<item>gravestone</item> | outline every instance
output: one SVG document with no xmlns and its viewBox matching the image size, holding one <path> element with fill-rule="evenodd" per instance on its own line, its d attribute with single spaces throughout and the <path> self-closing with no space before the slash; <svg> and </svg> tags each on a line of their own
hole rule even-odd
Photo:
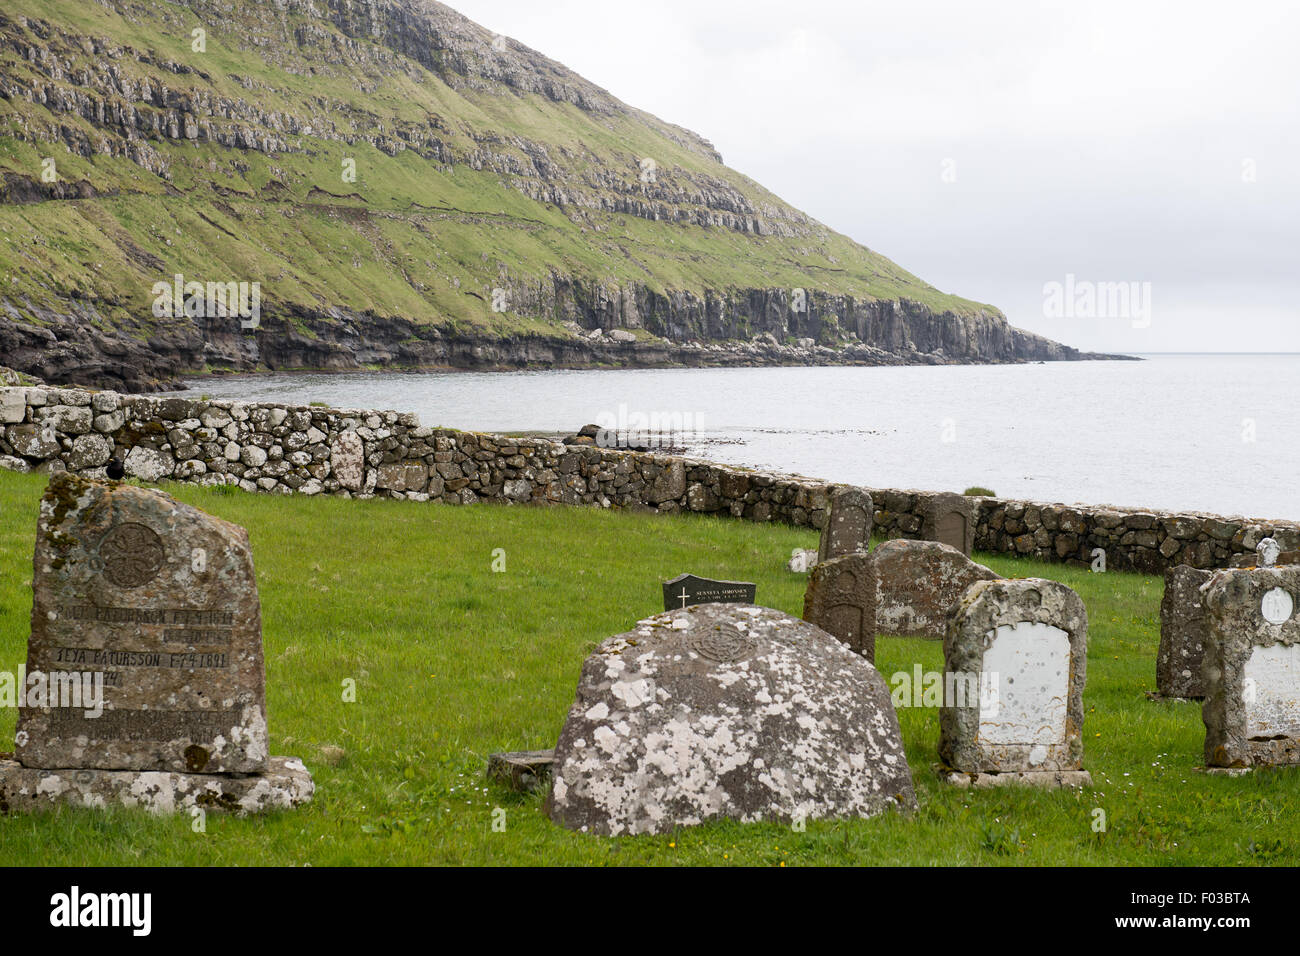
<svg viewBox="0 0 1300 956">
<path fill-rule="evenodd" d="M 668 611 L 705 603 L 731 603 L 754 604 L 756 597 L 756 584 L 745 582 L 721 581 L 698 577 L 692 574 L 682 574 L 662 585 L 663 590 L 664 610 Z"/>
<path fill-rule="evenodd" d="M 260 605 L 246 530 L 176 501 L 161 491 L 91 481 L 60 472 L 52 477 L 41 503 L 34 560 L 32 622 L 25 673 L 46 676 L 51 692 L 45 701 L 26 695 L 19 710 L 14 761 L 0 765 L 0 791 L 11 806 L 35 807 L 50 802 L 97 805 L 115 801 L 166 811 L 201 804 L 208 794 L 221 806 L 243 812 L 302 803 L 311 796 L 311 779 L 301 762 L 268 756 Z M 64 686 L 82 685 L 84 698 L 52 692 L 57 679 Z M 86 707 L 85 692 L 97 687 L 98 706 Z"/>
<path fill-rule="evenodd" d="M 980 580 L 998 580 L 1000 575 L 988 568 L 972 561 L 955 548 L 939 542 L 895 539 L 880 545 L 873 553 L 871 567 L 876 586 L 876 633 L 943 640 L 950 610 L 971 585 Z"/>
<path fill-rule="evenodd" d="M 800 549 L 796 548 L 792 552 L 791 558 L 787 564 L 787 569 L 795 573 L 808 573 L 818 562 L 819 558 L 818 551 L 813 549 Z"/>
<path fill-rule="evenodd" d="M 1180 565 L 1166 571 L 1164 593 L 1161 606 L 1161 634 L 1156 663 L 1157 698 L 1184 699 L 1201 699 L 1204 695 L 1202 669 L 1208 625 L 1201 589 L 1213 576 L 1213 572 Z"/>
<path fill-rule="evenodd" d="M 1261 540 L 1254 552 L 1246 552 L 1233 556 L 1229 564 L 1230 568 L 1259 568 L 1300 563 L 1300 551 L 1283 551 L 1281 545 L 1276 539 L 1269 537 Z"/>
<path fill-rule="evenodd" d="M 854 553 L 818 563 L 812 570 L 805 594 L 803 619 L 829 634 L 874 664 L 876 633 L 876 587 L 872 569 L 873 558 L 870 554 Z"/>
<path fill-rule="evenodd" d="M 964 688 L 966 693 L 945 701 L 940 713 L 940 753 L 943 779 L 959 785 L 980 786 L 1020 783 L 1049 787 L 1091 785 L 1091 778 L 1082 768 L 1082 693 L 1086 677 L 1087 611 L 1081 598 L 1067 586 L 1043 578 L 976 582 L 953 608 L 944 641 L 945 687 Z"/>
<path fill-rule="evenodd" d="M 921 537 L 925 540 L 940 542 L 954 548 L 969 557 L 973 551 L 976 520 L 976 504 L 975 499 L 962 495 L 947 493 L 922 495 L 919 504 L 922 521 Z"/>
<path fill-rule="evenodd" d="M 572 830 L 605 835 L 663 833 L 721 818 L 748 822 L 870 817 L 892 807 L 909 810 L 917 805 L 897 719 L 885 681 L 870 664 L 818 628 L 772 609 L 712 604 L 672 611 L 641 622 L 631 631 L 606 639 L 583 665 L 575 699 L 556 747 L 548 812 L 554 821 Z"/>
<path fill-rule="evenodd" d="M 1300 765 L 1300 615 L 1296 614 L 1300 590 L 1300 565 L 1280 565 L 1272 567 L 1221 571 L 1215 574 L 1203 592 L 1208 623 L 1204 670 L 1206 695 L 1201 714 L 1206 728 L 1205 759 L 1208 768 L 1245 768 L 1260 765 Z"/>
<path fill-rule="evenodd" d="M 849 554 L 870 552 L 870 542 L 874 521 L 874 506 L 871 496 L 864 489 L 848 486 L 834 488 L 831 494 L 826 524 L 822 529 L 818 552 L 818 560 L 823 561 Z"/>
</svg>

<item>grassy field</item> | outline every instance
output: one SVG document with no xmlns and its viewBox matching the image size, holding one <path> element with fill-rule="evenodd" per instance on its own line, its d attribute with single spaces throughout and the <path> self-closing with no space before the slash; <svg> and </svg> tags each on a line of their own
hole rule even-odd
<svg viewBox="0 0 1300 956">
<path fill-rule="evenodd" d="M 1085 761 L 1097 784 L 1091 792 L 961 791 L 939 786 L 931 767 L 937 758 L 938 713 L 931 709 L 903 709 L 899 716 L 921 806 L 911 817 L 892 814 L 866 821 L 810 822 L 802 834 L 780 825 L 714 824 L 662 836 L 607 839 L 571 834 L 548 821 L 539 797 L 519 796 L 484 782 L 483 767 L 490 751 L 553 746 L 572 699 L 581 663 L 596 643 L 660 609 L 659 582 L 683 571 L 758 582 L 759 603 L 800 614 L 805 579 L 783 569 L 792 548 L 816 543 L 812 531 L 707 518 L 636 516 L 589 509 L 458 508 L 397 502 L 265 497 L 175 487 L 176 496 L 250 529 L 263 606 L 272 753 L 302 756 L 316 777 L 317 797 L 309 808 L 252 820 L 209 815 L 205 833 L 195 833 L 188 818 L 158 819 L 124 810 L 0 818 L 0 864 L 117 865 L 592 864 L 1239 865 L 1300 863 L 1300 796 L 1296 771 L 1260 772 L 1239 780 L 1196 774 L 1204 734 L 1197 704 L 1152 704 L 1161 581 L 1117 572 L 1103 575 L 987 555 L 980 559 L 1009 576 L 1052 576 L 1078 590 L 1092 617 L 1085 702 Z M 15 670 L 24 656 L 30 611 L 31 553 L 42 478 L 0 471 L 0 670 Z M 882 637 L 877 664 L 884 675 L 942 666 L 937 643 Z M 16 713 L 0 711 L 0 750 L 11 750 Z M 357 682 L 357 701 L 345 704 L 341 688 L 348 677 Z M 504 549 L 506 571 L 492 572 L 494 549 Z M 505 809 L 505 832 L 493 831 L 493 809 Z"/>
</svg>

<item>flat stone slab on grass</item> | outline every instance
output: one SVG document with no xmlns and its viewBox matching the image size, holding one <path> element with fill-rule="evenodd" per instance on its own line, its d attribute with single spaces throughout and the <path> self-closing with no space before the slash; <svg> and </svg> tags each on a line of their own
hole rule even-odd
<svg viewBox="0 0 1300 956">
<path fill-rule="evenodd" d="M 748 822 L 870 817 L 889 808 L 912 809 L 917 805 L 897 720 L 886 683 L 872 665 L 822 630 L 781 612 L 761 607 L 707 604 L 659 615 L 604 641 L 584 663 L 575 699 L 557 745 L 548 812 L 554 821 L 573 830 L 606 835 L 661 833 L 718 819 Z"/>
<path fill-rule="evenodd" d="M 486 775 L 489 779 L 518 792 L 530 792 L 541 788 L 550 779 L 555 756 L 555 749 L 546 750 L 493 753 L 489 757 Z"/>
<path fill-rule="evenodd" d="M 0 760 L 0 814 L 47 811 L 61 806 L 100 809 L 113 805 L 144 809 L 155 814 L 187 813 L 195 808 L 211 811 L 225 811 L 241 816 L 297 807 L 311 801 L 314 791 L 312 777 L 300 760 L 294 758 L 270 757 L 265 771 L 255 774 L 206 774 L 148 771 L 85 769 L 42 769 L 26 767 L 12 760 Z"/>
</svg>

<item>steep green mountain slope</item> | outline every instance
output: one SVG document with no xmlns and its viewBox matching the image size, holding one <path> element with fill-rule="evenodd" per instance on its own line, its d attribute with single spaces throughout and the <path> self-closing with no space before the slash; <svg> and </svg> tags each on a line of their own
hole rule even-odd
<svg viewBox="0 0 1300 956">
<path fill-rule="evenodd" d="M 53 381 L 152 388 L 190 370 L 377 365 L 494 367 L 532 364 L 991 361 L 1079 358 L 1074 350 L 1010 327 L 997 309 L 941 293 L 890 261 L 823 226 L 725 165 L 707 140 L 621 103 L 551 59 L 489 32 L 432 0 L 18 0 L 0 14 L 0 360 Z M 158 314 L 156 285 L 179 274 L 187 281 L 259 283 L 258 327 L 228 315 Z"/>
</svg>

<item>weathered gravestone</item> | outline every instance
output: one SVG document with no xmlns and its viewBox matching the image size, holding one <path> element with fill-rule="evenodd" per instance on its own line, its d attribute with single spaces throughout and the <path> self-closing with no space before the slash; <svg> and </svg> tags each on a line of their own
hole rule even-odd
<svg viewBox="0 0 1300 956">
<path fill-rule="evenodd" d="M 1198 699 L 1204 696 L 1202 669 L 1208 625 L 1201 589 L 1211 578 L 1214 572 L 1181 565 L 1166 571 L 1164 593 L 1161 606 L 1161 634 L 1156 664 L 1157 698 Z"/>
<path fill-rule="evenodd" d="M 1086 676 L 1087 613 L 1083 601 L 1067 586 L 1044 579 L 983 581 L 973 585 L 952 610 L 944 642 L 945 685 L 962 691 L 954 699 L 946 700 L 940 714 L 940 752 L 944 780 L 963 786 L 991 786 L 1022 783 L 1043 786 L 1090 786 L 1091 778 L 1082 768 L 1082 693 Z"/>
<path fill-rule="evenodd" d="M 807 573 L 818 563 L 819 555 L 817 550 L 796 548 L 792 552 L 790 560 L 787 564 L 787 569 L 795 573 Z"/>
<path fill-rule="evenodd" d="M 1241 768 L 1259 765 L 1300 765 L 1300 615 L 1296 614 L 1300 590 L 1300 565 L 1287 565 L 1265 568 L 1221 571 L 1215 574 L 1203 592 L 1208 623 L 1204 668 L 1205 694 L 1202 715 L 1206 729 L 1205 760 L 1209 768 Z"/>
<path fill-rule="evenodd" d="M 818 563 L 812 570 L 805 594 L 803 619 L 829 634 L 874 664 L 876 633 L 876 586 L 872 570 L 873 556 L 865 553 L 853 553 Z"/>
<path fill-rule="evenodd" d="M 831 495 L 827 519 L 822 531 L 818 551 L 818 560 L 823 561 L 853 553 L 867 553 L 870 549 L 870 540 L 874 523 L 874 506 L 870 494 L 860 488 L 844 486 L 835 488 Z"/>
<path fill-rule="evenodd" d="M 976 522 L 975 517 L 976 499 L 962 495 L 947 493 L 923 495 L 919 503 L 922 521 L 921 535 L 923 539 L 947 544 L 969 557 L 973 551 Z"/>
<path fill-rule="evenodd" d="M 1279 542 L 1271 536 L 1260 541 L 1254 553 L 1246 553 L 1235 555 L 1230 562 L 1230 568 L 1241 568 L 1270 567 L 1278 565 L 1300 564 L 1300 551 L 1283 551 Z"/>
<path fill-rule="evenodd" d="M 972 561 L 955 548 L 939 542 L 896 539 L 881 544 L 873 553 L 870 568 L 876 584 L 876 634 L 914 636 L 943 640 L 950 610 L 973 583 L 982 580 L 998 580 L 1000 575 L 988 568 Z"/>
<path fill-rule="evenodd" d="M 96 482 L 61 473 L 52 477 L 41 503 L 34 560 L 32 624 L 26 666 L 27 682 L 43 678 L 49 691 L 42 699 L 28 690 L 19 706 L 15 760 L 0 763 L 0 801 L 13 809 L 34 809 L 58 803 L 93 806 L 116 802 L 167 812 L 199 806 L 249 812 L 296 805 L 312 797 L 311 777 L 299 761 L 268 756 L 260 606 L 246 531 L 154 490 Z M 61 690 L 81 685 L 82 700 Z M 86 689 L 95 690 L 93 706 L 87 706 Z"/>
<path fill-rule="evenodd" d="M 661 833 L 715 819 L 792 821 L 872 816 L 890 807 L 911 809 L 917 804 L 897 720 L 885 682 L 870 664 L 821 630 L 773 609 L 713 604 L 679 610 L 639 622 L 635 629 L 608 639 L 584 662 L 575 700 L 557 744 L 548 812 L 554 821 L 573 830 L 606 835 Z"/>
<path fill-rule="evenodd" d="M 721 581 L 703 578 L 690 574 L 682 574 L 662 585 L 665 611 L 707 603 L 733 603 L 754 604 L 756 597 L 756 583 Z"/>
</svg>

